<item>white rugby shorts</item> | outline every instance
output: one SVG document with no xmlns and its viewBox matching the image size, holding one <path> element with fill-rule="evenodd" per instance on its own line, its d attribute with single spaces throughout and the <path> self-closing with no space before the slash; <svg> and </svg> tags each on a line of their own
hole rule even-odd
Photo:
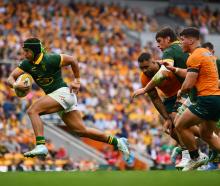
<svg viewBox="0 0 220 186">
<path fill-rule="evenodd" d="M 66 113 L 74 110 L 78 110 L 77 105 L 77 98 L 75 93 L 70 93 L 70 91 L 69 87 L 63 87 L 61 88 L 60 88 L 49 94 L 47 95 L 49 96 L 60 104 L 64 109 L 65 110 L 61 111 L 62 112 Z M 60 112 L 57 114 L 61 115 L 61 113 Z"/>
</svg>

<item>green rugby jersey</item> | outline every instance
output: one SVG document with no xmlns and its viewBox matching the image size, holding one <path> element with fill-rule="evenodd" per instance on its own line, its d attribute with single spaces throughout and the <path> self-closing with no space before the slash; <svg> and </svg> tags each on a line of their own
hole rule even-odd
<svg viewBox="0 0 220 186">
<path fill-rule="evenodd" d="M 220 80 L 220 59 L 217 58 L 216 61 L 217 68 L 219 77 Z"/>
<path fill-rule="evenodd" d="M 41 55 L 35 63 L 33 63 L 28 60 L 24 60 L 20 63 L 18 67 L 31 75 L 38 86 L 43 89 L 43 91 L 47 94 L 48 94 L 62 87 L 67 87 L 67 84 L 63 81 L 60 64 L 61 62 L 61 56 L 57 54 L 48 53 L 46 54 L 41 54 Z"/>
<path fill-rule="evenodd" d="M 168 62 L 170 62 L 174 64 L 174 67 L 183 68 L 187 69 L 186 62 L 189 55 L 188 53 L 184 53 L 180 45 L 180 42 L 178 41 L 176 41 L 174 42 L 167 48 L 163 51 L 163 53 L 162 57 L 163 61 Z"/>
<path fill-rule="evenodd" d="M 171 63 L 173 63 L 173 66 L 178 68 L 182 68 L 186 69 L 187 67 L 186 63 L 189 56 L 189 54 L 184 52 L 183 51 L 180 45 L 180 43 L 179 41 L 175 41 L 167 48 L 163 51 L 163 55 L 162 57 L 163 61 Z M 195 102 L 196 101 L 197 93 L 196 89 L 194 88 L 192 88 L 189 93 L 190 100 L 193 102 Z M 179 80 L 182 84 L 184 80 L 185 79 L 178 76 L 176 76 L 178 80 Z"/>
</svg>

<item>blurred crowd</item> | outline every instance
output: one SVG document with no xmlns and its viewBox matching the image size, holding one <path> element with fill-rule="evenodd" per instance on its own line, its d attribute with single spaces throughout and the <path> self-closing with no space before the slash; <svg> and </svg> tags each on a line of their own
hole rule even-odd
<svg viewBox="0 0 220 186">
<path fill-rule="evenodd" d="M 134 11 L 129 8 L 122 8 L 119 6 L 112 4 L 112 5 L 92 3 L 84 3 L 71 1 L 69 5 L 65 5 L 53 0 L 43 1 L 23 1 L 21 0 L 15 1 L 0 0 L 0 55 L 1 59 L 17 59 L 21 42 L 26 38 L 30 36 L 36 36 L 42 39 L 47 49 L 56 52 L 64 52 L 80 54 L 80 55 L 84 52 L 100 52 L 96 50 L 101 46 L 103 47 L 108 43 L 110 47 L 106 46 L 106 51 L 108 47 L 112 54 L 116 51 L 111 46 L 115 40 L 119 40 L 124 37 L 124 33 L 122 32 L 122 28 L 137 31 L 142 31 L 147 24 L 150 29 L 156 29 L 155 20 L 145 15 L 139 10 Z M 112 60 L 108 56 L 104 61 Z M 87 50 L 92 47 L 92 51 Z"/>
<path fill-rule="evenodd" d="M 30 102 L 30 100 L 23 99 L 19 100 L 15 97 L 13 92 L 7 87 L 5 83 L 1 79 L 0 84 L 0 105 L 1 103 L 0 112 L 0 172 L 11 171 L 43 171 L 41 170 L 50 171 L 75 170 L 95 170 L 97 167 L 96 162 L 83 160 L 81 161 L 74 161 L 68 156 L 67 152 L 63 147 L 57 148 L 54 145 L 50 140 L 47 140 L 47 145 L 49 152 L 48 156 L 45 158 L 24 158 L 23 153 L 30 150 L 34 147 L 35 143 L 35 138 L 32 130 L 28 124 L 27 119 L 24 115 L 26 108 Z"/>
<path fill-rule="evenodd" d="M 209 6 L 202 7 L 196 6 L 169 6 L 167 10 L 166 15 L 168 15 L 171 17 L 172 17 L 178 18 L 185 22 L 187 26 L 192 26 L 200 28 L 200 30 L 203 35 L 206 35 L 210 33 L 220 33 L 220 11 L 219 9 L 213 10 L 210 9 Z"/>
<path fill-rule="evenodd" d="M 131 41 L 125 34 L 126 29 L 137 31 L 143 30 L 146 26 L 151 27 L 152 30 L 156 29 L 155 23 L 151 23 L 152 18 L 138 11 L 127 8 L 123 8 L 113 4 L 109 5 L 105 4 L 73 3 L 66 5 L 53 1 L 0 1 L 0 58 L 3 62 L 0 65 L 0 102 L 1 108 L 0 121 L 1 141 L 0 139 L 1 148 L 7 150 L 2 152 L 0 150 L 2 160 L 14 163 L 15 167 L 21 164 L 31 168 L 35 166 L 46 169 L 54 168 L 59 170 L 59 161 L 61 161 L 62 167 L 75 167 L 74 162 L 67 157 L 61 159 L 51 155 L 45 160 L 34 159 L 32 160 L 25 160 L 20 157 L 21 153 L 29 149 L 34 142 L 34 138 L 32 130 L 27 128 L 27 120 L 25 116 L 25 109 L 44 93 L 34 84 L 32 92 L 27 95 L 25 99 L 18 99 L 15 95 L 13 91 L 6 86 L 6 79 L 8 75 L 22 57 L 21 42 L 28 37 L 37 37 L 41 39 L 47 51 L 58 53 L 63 53 L 74 55 L 80 61 L 81 83 L 81 89 L 78 96 L 79 108 L 82 112 L 83 118 L 86 125 L 92 126 L 102 130 L 109 134 L 126 137 L 128 138 L 134 150 L 151 159 L 157 164 L 162 165 L 170 165 L 170 152 L 174 145 L 174 143 L 167 135 L 163 134 L 161 126 L 161 118 L 147 96 L 141 97 L 132 102 L 130 100 L 131 92 L 140 87 L 140 72 L 138 68 L 137 59 L 140 53 L 144 51 L 148 51 L 152 54 L 154 59 L 159 59 L 160 52 L 153 42 L 147 43 L 145 47 L 141 48 L 140 44 Z M 64 68 L 63 73 L 64 80 L 68 83 L 73 79 L 69 68 Z M 14 151 L 9 150 L 7 144 L 11 140 L 14 145 Z M 83 162 L 83 165 L 92 164 L 94 169 L 96 168 L 95 162 Z M 57 148 L 55 155 L 60 151 Z M 111 154 L 106 153 L 106 156 L 111 156 Z"/>
</svg>

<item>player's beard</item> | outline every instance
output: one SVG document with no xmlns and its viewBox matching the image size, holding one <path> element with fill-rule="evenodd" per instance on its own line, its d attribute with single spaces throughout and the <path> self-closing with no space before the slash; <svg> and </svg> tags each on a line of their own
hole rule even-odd
<svg viewBox="0 0 220 186">
<path fill-rule="evenodd" d="M 151 78 L 156 74 L 152 71 L 151 71 L 147 73 L 145 72 L 144 74 L 149 77 Z"/>
</svg>

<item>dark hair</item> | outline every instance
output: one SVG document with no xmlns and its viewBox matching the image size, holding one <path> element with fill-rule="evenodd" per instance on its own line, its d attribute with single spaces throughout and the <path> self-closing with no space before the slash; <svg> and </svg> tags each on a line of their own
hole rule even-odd
<svg viewBox="0 0 220 186">
<path fill-rule="evenodd" d="M 157 41 L 157 38 L 162 37 L 163 38 L 170 37 L 170 41 L 172 42 L 177 40 L 177 36 L 175 32 L 172 28 L 168 27 L 165 27 L 163 28 L 159 31 L 157 33 L 155 37 Z"/>
<path fill-rule="evenodd" d="M 198 39 L 200 39 L 200 32 L 197 28 L 193 27 L 187 27 L 189 28 L 185 28 L 180 34 L 180 36 L 192 37 Z"/>
<path fill-rule="evenodd" d="M 151 59 L 151 57 L 150 53 L 142 53 L 138 58 L 138 62 L 141 63 L 145 61 L 147 61 Z"/>
<path fill-rule="evenodd" d="M 25 40 L 24 43 L 40 43 L 41 41 L 37 38 L 29 38 Z"/>
<path fill-rule="evenodd" d="M 214 50 L 214 47 L 212 43 L 211 42 L 207 42 L 202 44 L 202 48 L 208 48 L 212 50 Z"/>
</svg>

